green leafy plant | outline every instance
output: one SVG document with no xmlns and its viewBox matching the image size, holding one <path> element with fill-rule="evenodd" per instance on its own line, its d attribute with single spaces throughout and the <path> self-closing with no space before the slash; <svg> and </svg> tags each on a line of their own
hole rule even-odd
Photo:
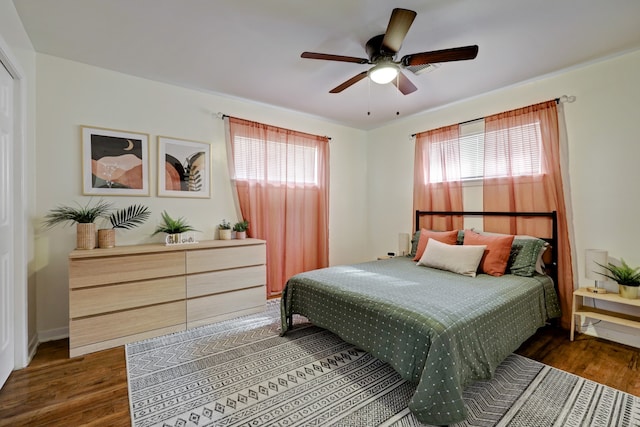
<svg viewBox="0 0 640 427">
<path fill-rule="evenodd" d="M 598 265 L 608 271 L 608 273 L 599 273 L 606 277 L 615 281 L 620 285 L 635 287 L 640 287 L 640 267 L 631 268 L 622 258 L 620 267 L 609 262 L 607 266 L 597 263 Z"/>
<path fill-rule="evenodd" d="M 100 199 L 93 207 L 91 199 L 87 204 L 83 206 L 78 203 L 74 206 L 69 206 L 61 205 L 49 211 L 45 218 L 44 225 L 47 230 L 59 224 L 69 223 L 71 225 L 75 223 L 93 223 L 100 218 L 107 218 L 112 208 L 112 204 Z"/>
<path fill-rule="evenodd" d="M 181 233 L 189 231 L 198 231 L 187 223 L 185 219 L 182 217 L 174 219 L 164 210 L 161 215 L 162 219 L 162 223 L 156 227 L 156 229 L 152 235 L 158 234 L 163 232 L 169 234 L 174 234 Z"/>
<path fill-rule="evenodd" d="M 224 219 L 223 219 L 221 223 L 219 224 L 218 228 L 221 230 L 229 230 L 231 229 L 231 225 L 230 222 L 229 222 Z"/>
<path fill-rule="evenodd" d="M 146 206 L 135 204 L 126 208 L 120 209 L 110 214 L 109 219 L 113 229 L 119 228 L 128 230 L 136 227 L 144 223 L 149 217 L 151 213 Z"/>
<path fill-rule="evenodd" d="M 243 222 L 238 222 L 233 226 L 233 230 L 237 232 L 242 232 L 247 231 L 249 224 L 250 223 L 246 220 L 241 221 Z"/>
</svg>

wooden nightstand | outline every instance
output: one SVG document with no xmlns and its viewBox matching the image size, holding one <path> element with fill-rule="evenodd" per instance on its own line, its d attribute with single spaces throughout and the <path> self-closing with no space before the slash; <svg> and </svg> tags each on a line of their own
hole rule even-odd
<svg viewBox="0 0 640 427">
<path fill-rule="evenodd" d="M 579 288 L 573 292 L 572 315 L 571 323 L 570 340 L 573 341 L 574 337 L 576 316 L 581 316 L 581 319 L 587 317 L 630 327 L 640 329 L 640 317 L 617 312 L 609 310 L 605 310 L 592 307 L 584 306 L 584 298 L 591 298 L 595 300 L 604 301 L 633 306 L 640 307 L 640 299 L 629 299 L 620 297 L 618 293 L 607 293 L 601 294 L 590 292 L 585 288 Z"/>
</svg>

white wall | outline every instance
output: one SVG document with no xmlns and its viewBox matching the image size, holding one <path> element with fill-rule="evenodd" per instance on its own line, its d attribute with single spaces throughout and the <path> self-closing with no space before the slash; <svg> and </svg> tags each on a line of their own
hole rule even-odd
<svg viewBox="0 0 640 427">
<path fill-rule="evenodd" d="M 39 136 L 34 171 L 37 175 L 37 201 L 35 221 L 39 223 L 48 210 L 59 204 L 87 203 L 91 197 L 82 196 L 80 126 L 84 125 L 150 133 L 151 197 L 105 197 L 121 208 L 135 202 L 147 205 L 152 212 L 151 220 L 135 230 L 117 231 L 116 242 L 120 245 L 162 241 L 163 236 L 150 237 L 164 209 L 172 215 L 186 217 L 195 228 L 202 231 L 199 239 L 213 239 L 216 227 L 223 218 L 235 222 L 238 218 L 234 209 L 226 161 L 223 121 L 214 117 L 217 112 L 283 127 L 331 137 L 330 156 L 330 264 L 364 261 L 366 241 L 360 238 L 367 230 L 366 203 L 366 133 L 294 112 L 155 82 L 42 54 L 37 54 L 37 128 Z M 59 227 L 46 231 L 39 231 L 36 237 L 37 255 L 37 328 L 42 341 L 66 336 L 68 324 L 68 290 L 67 255 L 75 246 L 75 228 Z M 175 137 L 211 143 L 213 160 L 212 199 L 184 199 L 156 197 L 157 167 L 157 135 Z"/>
<path fill-rule="evenodd" d="M 567 95 L 577 96 L 574 103 L 564 104 L 569 142 L 570 182 L 574 215 L 575 246 L 578 266 L 577 279 L 582 287 L 590 284 L 584 275 L 584 251 L 588 248 L 607 248 L 611 257 L 623 258 L 632 265 L 640 267 L 640 254 L 636 242 L 640 229 L 640 191 L 637 186 L 640 181 L 638 125 L 640 114 L 640 50 L 625 55 L 571 70 L 539 80 L 503 89 L 435 110 L 410 117 L 370 132 L 368 138 L 367 166 L 370 170 L 369 205 L 370 257 L 397 246 L 397 232 L 411 230 L 412 215 L 413 143 L 408 139 L 411 134 L 451 124 L 457 123 Z M 630 330 L 602 322 L 589 330 L 593 334 L 640 346 L 640 338 Z M 640 310 L 627 310 L 640 316 Z"/>
</svg>

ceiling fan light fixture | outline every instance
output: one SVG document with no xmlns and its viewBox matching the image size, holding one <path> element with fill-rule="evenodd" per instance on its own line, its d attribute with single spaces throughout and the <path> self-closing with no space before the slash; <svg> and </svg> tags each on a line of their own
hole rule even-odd
<svg viewBox="0 0 640 427">
<path fill-rule="evenodd" d="M 478 53 L 478 45 L 471 45 L 438 50 L 415 53 L 402 56 L 398 61 L 395 60 L 406 36 L 416 16 L 416 11 L 394 7 L 385 34 L 379 34 L 369 39 L 364 46 L 369 59 L 349 56 L 312 52 L 303 52 L 300 57 L 311 59 L 374 65 L 370 69 L 362 71 L 329 91 L 330 94 L 339 93 L 357 83 L 366 77 L 378 84 L 387 84 L 392 82 L 404 96 L 414 92 L 418 89 L 401 70 L 405 69 L 417 75 L 435 69 L 439 63 L 475 59 Z"/>
<path fill-rule="evenodd" d="M 370 79 L 376 83 L 381 84 L 386 84 L 391 82 L 397 77 L 398 73 L 398 68 L 395 64 L 389 63 L 383 63 L 375 66 L 369 71 L 369 75 Z"/>
</svg>

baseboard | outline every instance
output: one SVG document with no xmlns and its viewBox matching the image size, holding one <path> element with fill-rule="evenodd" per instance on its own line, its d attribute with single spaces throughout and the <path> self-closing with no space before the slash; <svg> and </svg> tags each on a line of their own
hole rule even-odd
<svg viewBox="0 0 640 427">
<path fill-rule="evenodd" d="M 584 326 L 579 328 L 579 331 L 587 335 L 602 338 L 622 344 L 640 348 L 640 337 L 637 329 L 624 326 L 603 321 L 593 321 L 589 319 L 589 320 Z"/>
<path fill-rule="evenodd" d="M 27 365 L 29 365 L 35 356 L 39 343 L 38 334 L 34 334 L 29 340 L 28 345 L 28 358 Z"/>
<path fill-rule="evenodd" d="M 69 337 L 69 327 L 64 327 L 62 328 L 52 329 L 44 331 L 38 331 L 38 343 L 46 342 L 56 340 L 67 338 Z"/>
</svg>

